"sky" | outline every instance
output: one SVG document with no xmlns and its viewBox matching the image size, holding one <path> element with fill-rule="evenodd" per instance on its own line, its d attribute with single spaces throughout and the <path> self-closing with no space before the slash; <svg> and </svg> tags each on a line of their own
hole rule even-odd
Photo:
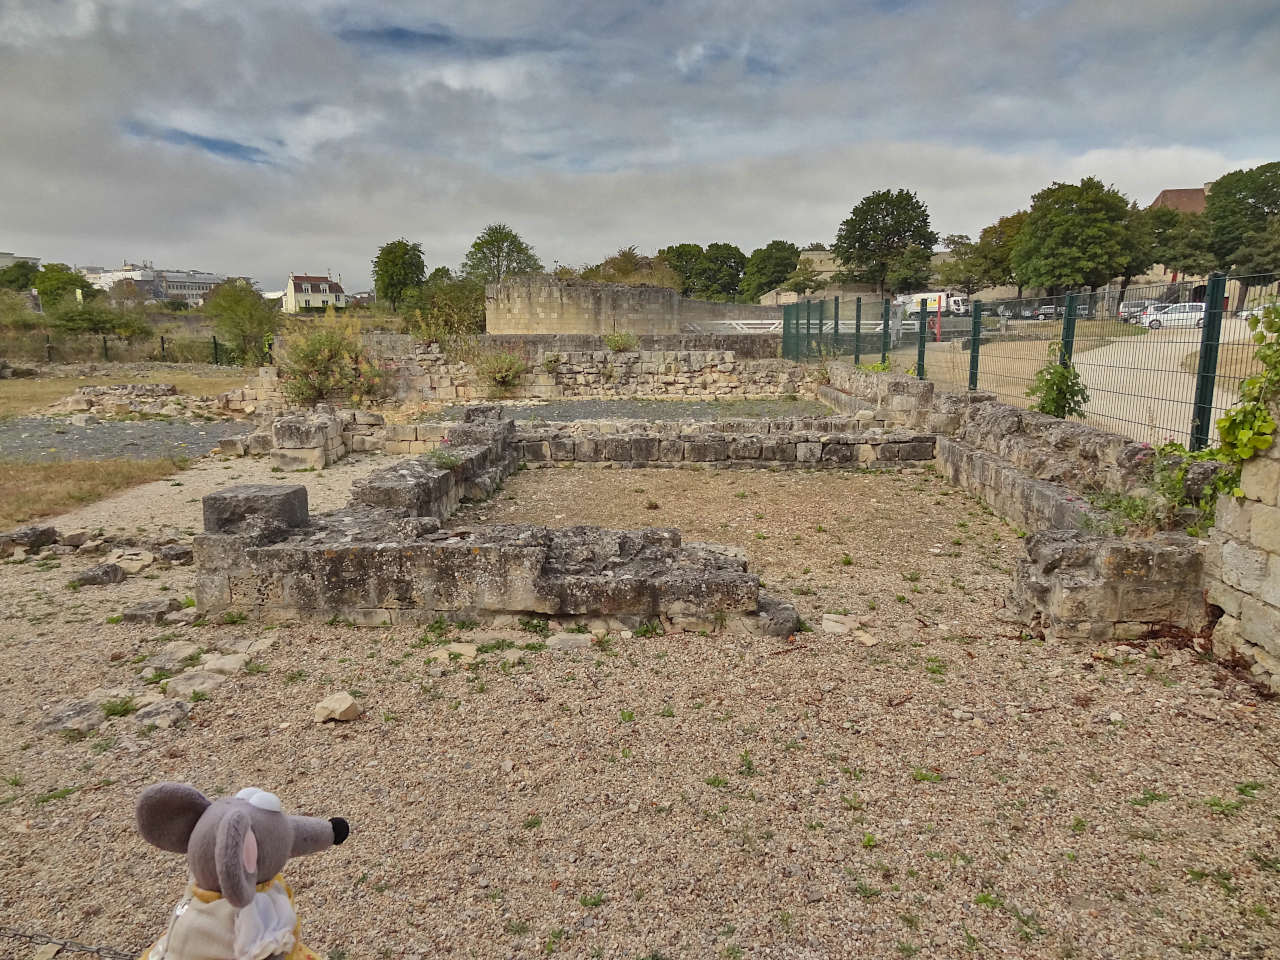
<svg viewBox="0 0 1280 960">
<path fill-rule="evenodd" d="M 421 242 L 428 266 L 457 266 L 484 225 L 505 221 L 531 243 L 546 266 L 597 262 L 621 247 L 727 241 L 748 251 L 773 239 L 828 242 L 861 196 L 880 188 L 911 188 L 926 202 L 939 233 L 975 233 L 1052 182 L 1096 176 L 1146 206 L 1163 187 L 1195 187 L 1228 171 L 1280 159 L 1280 5 L 1274 0 L 824 0 L 690 0 L 528 0 L 336 3 L 325 0 L 0 0 L 0 250 L 82 265 L 114 266 L 126 260 L 254 277 L 264 289 L 279 289 L 288 273 L 340 273 L 349 292 L 370 287 L 370 261 L 380 244 L 401 237 Z"/>
</svg>

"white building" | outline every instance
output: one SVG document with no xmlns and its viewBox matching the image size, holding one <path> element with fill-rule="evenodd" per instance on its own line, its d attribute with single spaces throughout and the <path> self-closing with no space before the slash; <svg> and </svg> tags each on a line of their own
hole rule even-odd
<svg viewBox="0 0 1280 960">
<path fill-rule="evenodd" d="M 12 253 L 0 251 L 0 269 L 4 269 L 17 263 L 25 261 L 33 264 L 33 266 L 39 267 L 41 262 L 40 257 L 33 257 L 16 255 Z"/>
<path fill-rule="evenodd" d="M 79 270 L 95 288 L 108 292 L 118 281 L 130 280 L 148 300 L 181 300 L 192 306 L 199 306 L 212 288 L 226 281 L 227 277 L 201 271 L 156 269 L 149 261 L 141 264 L 125 262 L 120 268 L 106 269 L 95 267 L 83 267 Z"/>
<path fill-rule="evenodd" d="M 282 309 L 285 313 L 318 312 L 331 305 L 336 309 L 346 309 L 347 299 L 340 281 L 327 276 L 300 275 L 290 274 L 283 293 Z"/>
</svg>

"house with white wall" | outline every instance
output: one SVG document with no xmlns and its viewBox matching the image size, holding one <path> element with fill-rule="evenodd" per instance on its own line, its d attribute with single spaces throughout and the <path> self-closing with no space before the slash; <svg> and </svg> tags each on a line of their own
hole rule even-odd
<svg viewBox="0 0 1280 960">
<path fill-rule="evenodd" d="M 293 314 L 309 312 L 322 312 L 331 305 L 338 310 L 346 309 L 347 299 L 340 281 L 327 276 L 290 274 L 283 293 L 282 308 L 285 313 Z"/>
</svg>

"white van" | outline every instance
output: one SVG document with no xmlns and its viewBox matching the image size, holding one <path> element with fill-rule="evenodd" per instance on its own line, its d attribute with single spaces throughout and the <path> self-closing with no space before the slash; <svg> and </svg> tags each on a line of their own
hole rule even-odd
<svg viewBox="0 0 1280 960">
<path fill-rule="evenodd" d="M 1178 303 L 1163 307 L 1152 307 L 1144 311 L 1140 319 L 1142 324 L 1153 331 L 1166 326 L 1172 327 L 1176 326 L 1199 327 L 1203 325 L 1206 305 L 1202 302 L 1193 302 L 1189 303 Z"/>
</svg>

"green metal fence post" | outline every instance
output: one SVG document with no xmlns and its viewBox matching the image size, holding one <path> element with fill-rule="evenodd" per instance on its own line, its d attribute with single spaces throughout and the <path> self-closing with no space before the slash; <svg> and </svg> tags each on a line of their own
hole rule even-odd
<svg viewBox="0 0 1280 960">
<path fill-rule="evenodd" d="M 1076 321 L 1076 294 L 1072 293 L 1066 295 L 1064 310 L 1064 315 L 1059 363 L 1063 366 L 1069 366 L 1072 361 L 1074 345 Z"/>
<path fill-rule="evenodd" d="M 104 334 L 102 337 L 102 348 L 103 360 L 105 361 L 109 360 L 107 338 Z"/>
<path fill-rule="evenodd" d="M 861 330 L 862 298 L 857 296 L 855 303 L 855 336 L 854 353 L 855 365 L 860 364 L 861 360 Z"/>
<path fill-rule="evenodd" d="M 890 300 L 886 297 L 883 301 L 882 320 L 881 353 L 881 364 L 887 365 L 890 340 Z"/>
<path fill-rule="evenodd" d="M 926 379 L 925 370 L 925 325 L 928 308 L 928 302 L 926 298 L 921 298 L 919 305 L 920 309 L 917 335 L 917 356 L 916 373 L 917 379 L 922 380 Z"/>
<path fill-rule="evenodd" d="M 212 361 L 214 365 L 219 364 L 219 345 L 215 334 L 212 338 Z"/>
<path fill-rule="evenodd" d="M 832 352 L 832 356 L 838 356 L 840 351 L 839 348 L 839 296 L 834 296 L 833 301 Z"/>
<path fill-rule="evenodd" d="M 1213 399 L 1215 390 L 1226 278 L 1223 273 L 1214 273 L 1208 279 L 1205 301 L 1205 312 L 1201 340 L 1189 448 L 1192 452 L 1201 450 L 1208 446 L 1213 415 Z"/>
<path fill-rule="evenodd" d="M 969 364 L 969 378 L 968 389 L 975 392 L 978 388 L 979 360 L 979 354 L 982 331 L 982 309 L 980 301 L 975 300 L 972 305 L 971 342 Z"/>
<path fill-rule="evenodd" d="M 817 346 L 817 355 L 822 356 L 823 352 L 823 335 L 826 300 L 820 300 L 817 305 L 818 307 L 818 326 L 816 346 Z"/>
<path fill-rule="evenodd" d="M 160 352 L 162 361 L 166 360 L 166 345 L 165 338 L 162 334 L 160 337 Z"/>
<path fill-rule="evenodd" d="M 50 335 L 46 332 L 45 337 L 46 354 L 47 362 L 53 363 L 53 349 Z"/>
<path fill-rule="evenodd" d="M 805 304 L 805 344 L 804 355 L 807 359 L 812 353 L 813 344 L 812 337 L 812 299 L 806 299 Z"/>
<path fill-rule="evenodd" d="M 790 359 L 788 330 L 789 326 L 789 305 L 782 305 L 782 312 L 781 357 L 784 359 Z"/>
</svg>

